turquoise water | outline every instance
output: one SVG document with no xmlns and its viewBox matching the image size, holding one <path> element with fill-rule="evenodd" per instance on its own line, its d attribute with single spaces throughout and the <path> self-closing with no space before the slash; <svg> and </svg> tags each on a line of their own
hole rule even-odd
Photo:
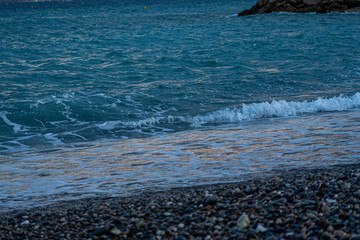
<svg viewBox="0 0 360 240">
<path fill-rule="evenodd" d="M 236 18 L 236 13 L 252 6 L 256 1 L 172 1 L 159 0 L 155 1 L 120 1 L 41 2 L 0 4 L 0 205 L 4 210 L 27 205 L 45 204 L 51 201 L 103 194 L 125 194 L 139 190 L 224 181 L 240 180 L 248 174 L 263 173 L 274 169 L 301 166 L 315 166 L 357 162 L 360 156 L 360 18 L 358 13 L 306 14 L 277 13 Z"/>
</svg>

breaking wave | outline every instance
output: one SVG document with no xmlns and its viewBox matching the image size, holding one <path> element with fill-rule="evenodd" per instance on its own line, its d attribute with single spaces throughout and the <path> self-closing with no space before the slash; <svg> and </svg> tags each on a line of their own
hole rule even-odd
<svg viewBox="0 0 360 240">
<path fill-rule="evenodd" d="M 321 98 L 311 101 L 304 101 L 300 102 L 294 101 L 287 101 L 283 100 L 277 101 L 248 104 L 243 104 L 242 107 L 236 108 L 227 108 L 220 110 L 214 111 L 204 115 L 190 116 L 177 116 L 153 117 L 136 121 L 127 122 L 117 121 L 106 122 L 101 124 L 97 124 L 96 126 L 104 130 L 109 130 L 116 127 L 122 126 L 138 128 L 154 126 L 161 124 L 186 123 L 196 127 L 204 124 L 219 123 L 234 123 L 248 120 L 264 118 L 294 116 L 300 114 L 321 112 L 344 111 L 360 107 L 360 93 L 357 93 L 351 97 L 343 96 L 328 98 Z"/>
</svg>

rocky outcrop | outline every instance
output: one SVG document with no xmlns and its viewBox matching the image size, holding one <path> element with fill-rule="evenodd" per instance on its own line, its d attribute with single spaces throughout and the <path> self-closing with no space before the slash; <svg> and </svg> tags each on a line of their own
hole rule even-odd
<svg viewBox="0 0 360 240">
<path fill-rule="evenodd" d="M 292 12 L 299 13 L 314 12 L 318 13 L 341 12 L 360 12 L 360 0 L 260 0 L 250 9 L 238 13 L 238 16 L 242 16 L 255 14 L 277 12 Z"/>
</svg>

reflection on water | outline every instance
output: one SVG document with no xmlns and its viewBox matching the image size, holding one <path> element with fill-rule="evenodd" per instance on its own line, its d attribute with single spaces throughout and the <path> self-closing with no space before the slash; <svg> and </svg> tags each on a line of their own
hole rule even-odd
<svg viewBox="0 0 360 240">
<path fill-rule="evenodd" d="M 18 206 L 41 204 L 54 200 L 68 199 L 103 193 L 115 194 L 126 194 L 139 189 L 143 189 L 189 185 L 193 184 L 240 180 L 248 174 L 261 173 L 275 169 L 302 166 L 310 167 L 320 165 L 329 165 L 337 163 L 352 163 L 360 159 L 360 111 L 355 110 L 347 112 L 327 113 L 312 115 L 306 115 L 287 118 L 264 119 L 256 122 L 245 122 L 235 125 L 208 127 L 201 130 L 169 134 L 147 139 L 134 139 L 115 142 L 108 142 L 86 146 L 69 147 L 50 152 L 23 153 L 10 157 L 0 157 L 1 166 L 0 175 L 0 207 L 5 210 Z"/>
</svg>

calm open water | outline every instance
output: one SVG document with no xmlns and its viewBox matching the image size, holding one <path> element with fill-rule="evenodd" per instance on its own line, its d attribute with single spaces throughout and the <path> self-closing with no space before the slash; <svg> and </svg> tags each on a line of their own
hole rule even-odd
<svg viewBox="0 0 360 240">
<path fill-rule="evenodd" d="M 245 179 L 248 174 L 261 174 L 277 169 L 324 166 L 333 164 L 358 162 L 360 158 L 360 14 L 299 14 L 277 13 L 236 18 L 236 13 L 252 6 L 256 1 L 219 0 L 215 1 L 194 0 L 118 1 L 103 1 L 0 3 L 0 212 L 15 208 L 45 204 L 54 201 L 105 194 L 128 194 L 141 190 Z"/>
</svg>

